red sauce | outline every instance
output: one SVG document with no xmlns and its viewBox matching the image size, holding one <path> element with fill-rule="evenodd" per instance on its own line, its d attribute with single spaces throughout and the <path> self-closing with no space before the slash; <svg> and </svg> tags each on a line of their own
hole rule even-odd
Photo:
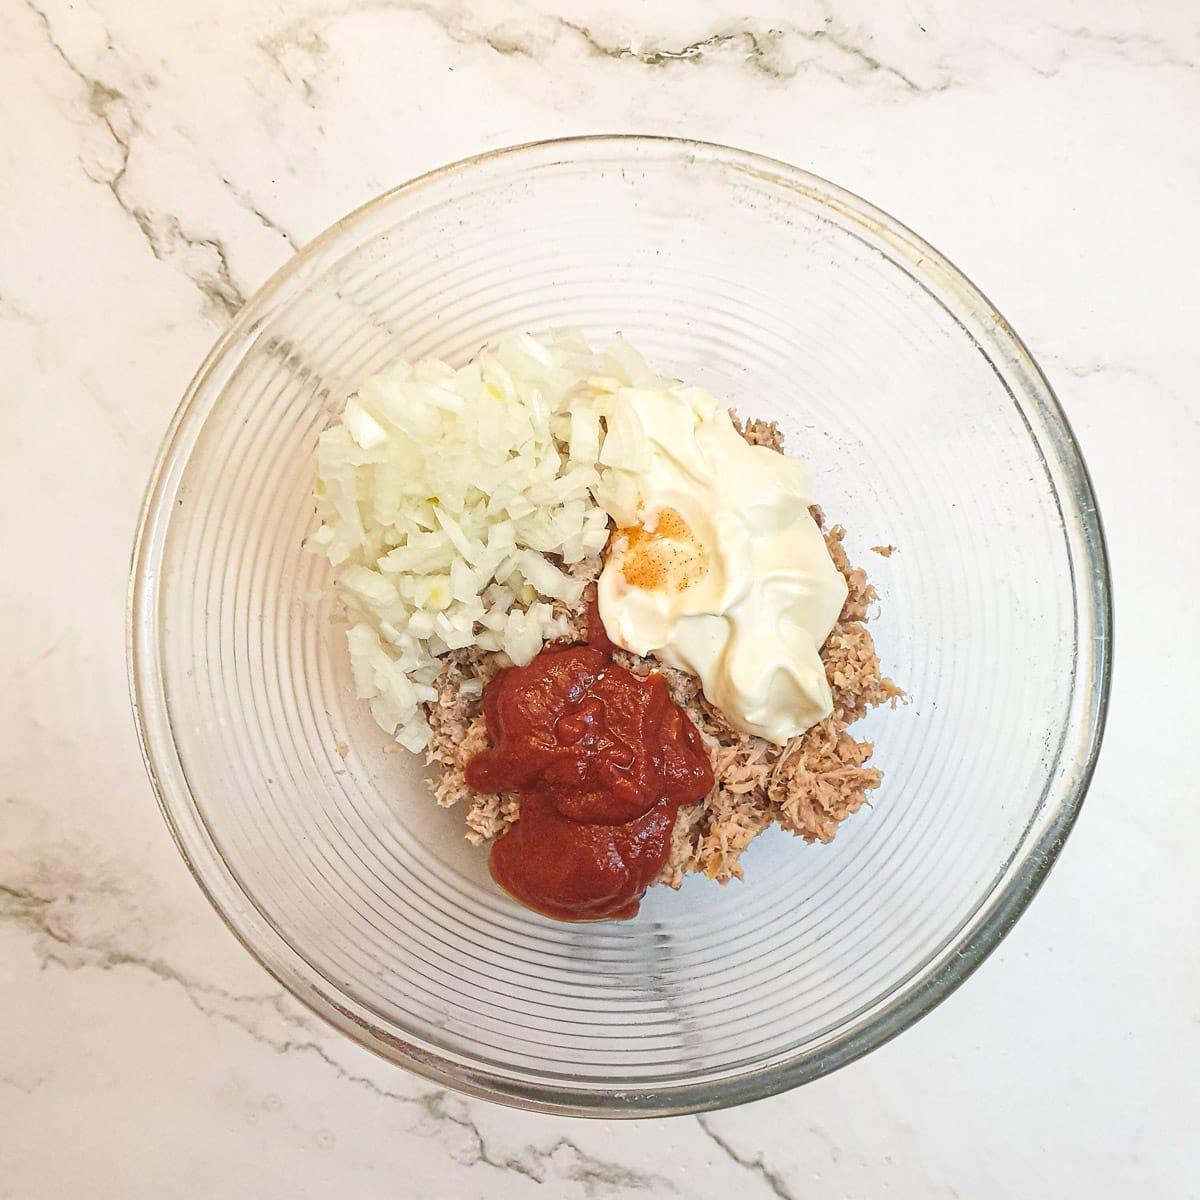
<svg viewBox="0 0 1200 1200">
<path fill-rule="evenodd" d="M 573 921 L 628 918 L 636 914 L 640 900 L 667 858 L 677 808 L 697 801 L 710 791 L 715 779 L 698 733 L 688 716 L 671 701 L 665 681 L 657 674 L 642 678 L 612 662 L 607 650 L 594 646 L 546 647 L 529 665 L 501 670 L 484 689 L 484 710 L 491 747 L 472 757 L 465 770 L 468 784 L 481 792 L 519 791 L 522 817 L 493 846 L 490 864 L 495 881 L 518 900 L 548 916 Z"/>
</svg>

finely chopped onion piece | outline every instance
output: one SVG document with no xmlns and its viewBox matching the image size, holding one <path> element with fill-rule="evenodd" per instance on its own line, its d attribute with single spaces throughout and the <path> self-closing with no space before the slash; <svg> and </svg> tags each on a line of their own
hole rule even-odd
<svg viewBox="0 0 1200 1200">
<path fill-rule="evenodd" d="M 599 553 L 608 538 L 609 515 L 599 504 L 603 435 L 596 394 L 657 382 L 638 354 L 619 340 L 605 353 L 595 354 L 577 333 L 560 333 L 541 341 L 522 335 L 501 339 L 458 370 L 436 359 L 399 363 L 365 381 L 318 443 L 315 500 L 321 524 L 308 543 L 329 558 L 349 621 L 347 637 L 356 691 L 382 727 L 413 753 L 427 748 L 430 732 L 424 705 L 436 698 L 435 684 L 447 653 L 472 645 L 523 666 L 550 640 L 568 633 L 566 619 L 554 604 L 576 605 L 584 586 L 567 568 Z"/>
</svg>

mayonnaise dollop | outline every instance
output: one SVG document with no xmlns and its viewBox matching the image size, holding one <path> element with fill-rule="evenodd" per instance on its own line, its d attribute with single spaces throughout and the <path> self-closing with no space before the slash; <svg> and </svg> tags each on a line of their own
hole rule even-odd
<svg viewBox="0 0 1200 1200">
<path fill-rule="evenodd" d="M 810 513 L 811 483 L 805 464 L 767 448 L 749 446 L 707 391 L 674 386 L 667 389 L 619 388 L 606 395 L 600 405 L 607 429 L 600 458 L 602 481 L 598 499 L 616 521 L 599 584 L 599 614 L 609 636 L 618 646 L 699 676 L 705 696 L 739 729 L 781 744 L 831 714 L 831 693 L 819 652 L 842 608 L 848 590 Z"/>
</svg>

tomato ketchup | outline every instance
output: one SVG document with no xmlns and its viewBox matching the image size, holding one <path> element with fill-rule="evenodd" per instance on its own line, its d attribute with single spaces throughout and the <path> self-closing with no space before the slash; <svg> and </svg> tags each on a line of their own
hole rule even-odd
<svg viewBox="0 0 1200 1200">
<path fill-rule="evenodd" d="M 599 620 L 589 620 L 589 636 L 601 644 L 546 648 L 526 666 L 502 669 L 484 689 L 484 711 L 491 747 L 473 756 L 465 767 L 468 785 L 481 792 L 518 791 L 521 799 L 521 818 L 493 844 L 489 866 L 497 883 L 522 903 L 549 916 L 571 922 L 635 916 L 644 893 L 666 862 L 678 808 L 701 800 L 715 785 L 710 762 L 694 723 L 672 700 L 661 675 L 638 676 L 612 661 L 608 642 L 592 633 Z"/>
</svg>

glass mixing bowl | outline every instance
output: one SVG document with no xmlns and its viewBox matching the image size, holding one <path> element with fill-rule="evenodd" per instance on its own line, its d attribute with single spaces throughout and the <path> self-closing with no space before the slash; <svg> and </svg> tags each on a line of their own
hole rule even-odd
<svg viewBox="0 0 1200 1200">
<path fill-rule="evenodd" d="M 536 144 L 485 155 L 432 173 L 371 202 L 310 244 L 250 301 L 204 363 L 177 413 L 151 485 L 135 555 L 129 620 L 132 690 L 148 768 L 174 838 L 209 898 L 247 948 L 299 999 L 365 1046 L 444 1085 L 534 1109 L 609 1116 L 681 1113 L 750 1100 L 814 1079 L 887 1040 L 946 996 L 993 948 L 1037 890 L 1078 811 L 1100 743 L 1109 677 L 1110 596 L 1101 528 L 1082 458 L 1043 375 L 998 312 L 946 259 L 884 213 L 817 177 L 746 152 L 671 139 L 607 137 Z M 912 699 L 865 721 L 885 783 L 827 847 L 768 832 L 745 855 L 746 883 L 724 886 L 692 877 L 679 893 L 655 888 L 633 922 L 564 926 L 516 905 L 489 881 L 486 852 L 464 842 L 463 813 L 434 806 L 421 762 L 390 747 L 354 693 L 327 564 L 301 547 L 315 520 L 310 496 L 315 440 L 362 378 L 398 357 L 434 355 L 459 363 L 498 334 L 574 325 L 597 340 L 620 330 L 662 371 L 707 388 L 745 414 L 776 420 L 813 471 L 818 498 L 882 593 L 874 632 L 884 665 Z"/>
</svg>

